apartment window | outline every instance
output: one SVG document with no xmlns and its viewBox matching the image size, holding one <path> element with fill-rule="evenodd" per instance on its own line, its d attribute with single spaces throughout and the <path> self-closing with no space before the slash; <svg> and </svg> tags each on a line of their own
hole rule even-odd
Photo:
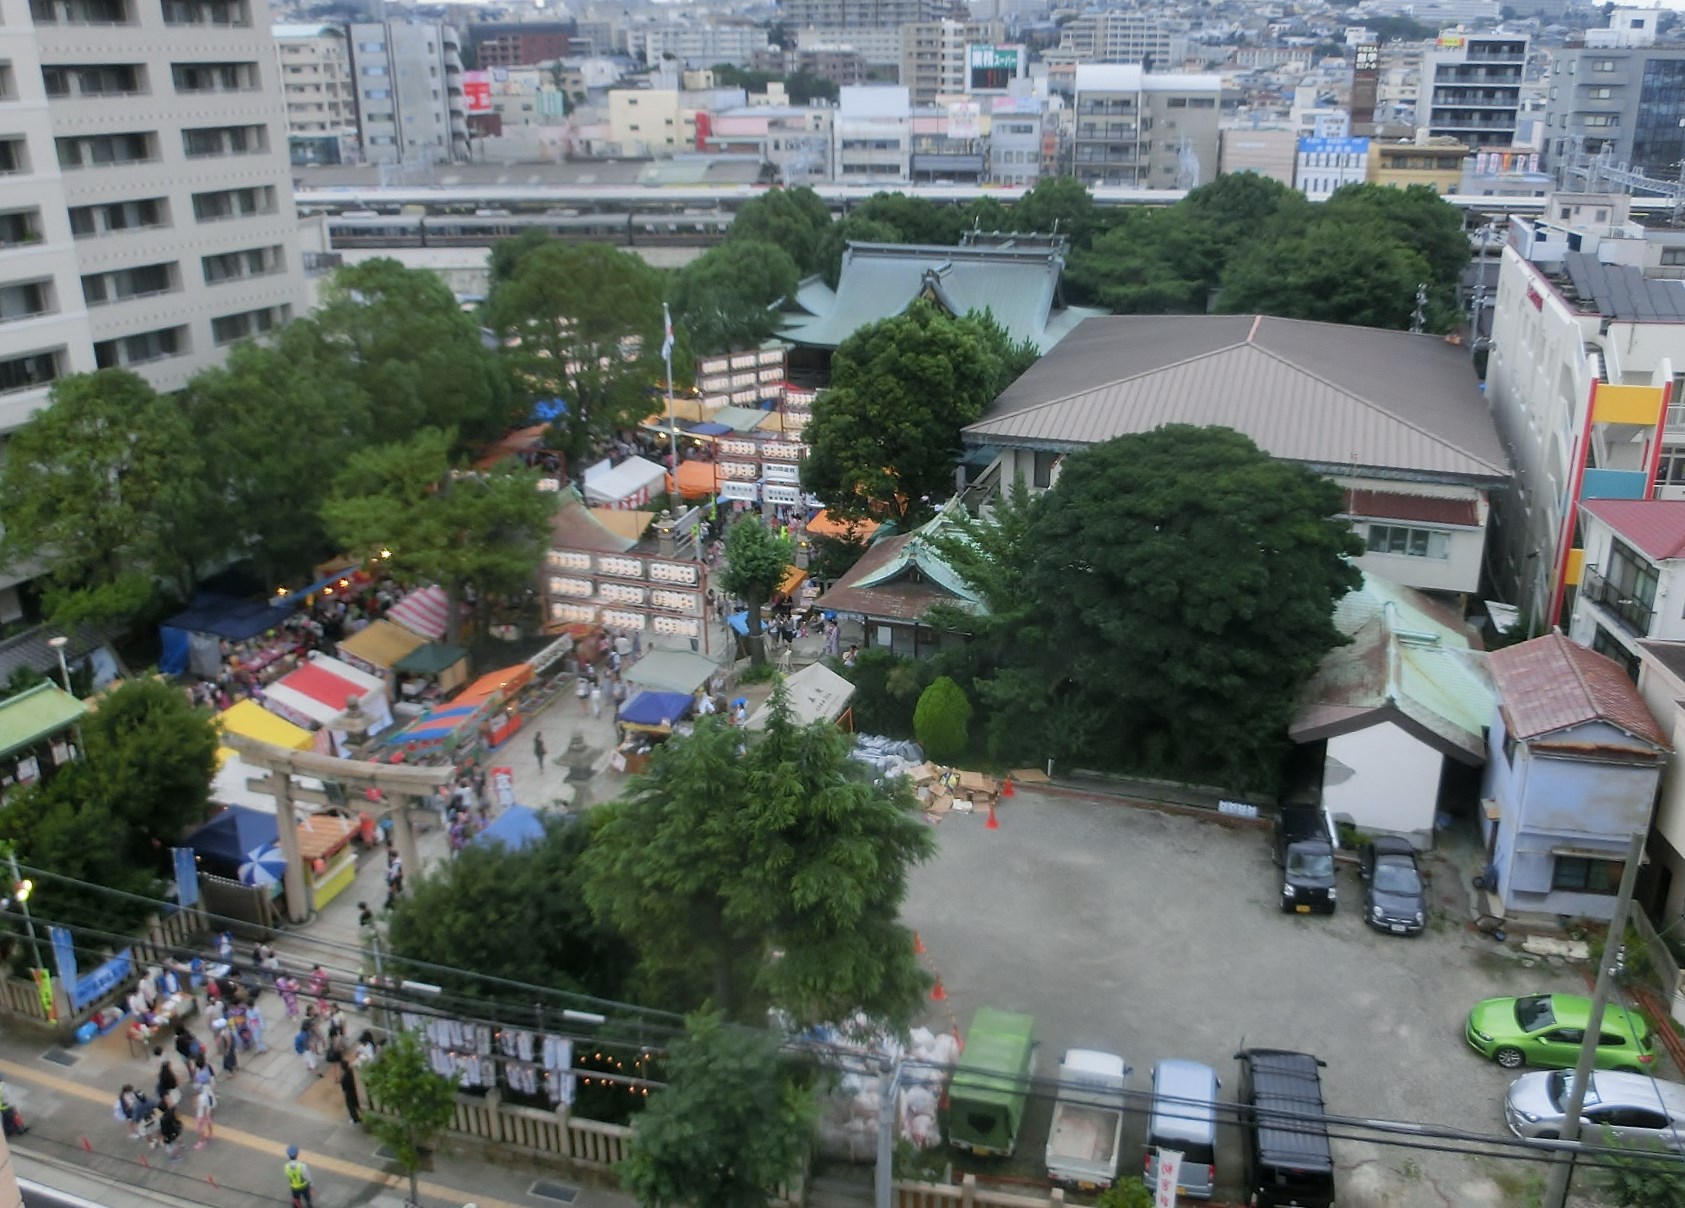
<svg viewBox="0 0 1685 1208">
<path fill-rule="evenodd" d="M 0 139 L 0 175 L 22 174 L 29 171 L 29 163 L 26 142 L 22 137 Z"/>
<path fill-rule="evenodd" d="M 96 343 L 94 347 L 96 365 L 100 368 L 129 367 L 148 363 L 183 354 L 188 350 L 187 328 L 182 325 Z"/>
<path fill-rule="evenodd" d="M 1188 107 L 1188 99 L 1181 97 L 1171 97 L 1166 99 L 1166 107 L 1170 109 L 1184 109 Z"/>
<path fill-rule="evenodd" d="M 184 152 L 188 158 L 218 157 L 262 153 L 268 150 L 267 129 L 262 125 L 231 126 L 184 129 L 182 135 Z"/>
<path fill-rule="evenodd" d="M 249 27 L 252 23 L 248 0 L 162 0 L 162 11 L 165 24 L 175 26 L 222 26 Z"/>
<path fill-rule="evenodd" d="M 394 111 L 365 112 L 365 121 L 373 123 L 382 122 L 392 122 L 396 119 Z"/>
<path fill-rule="evenodd" d="M 0 323 L 11 322 L 48 313 L 56 309 L 54 305 L 51 278 L 0 285 Z"/>
<path fill-rule="evenodd" d="M 390 89 L 380 88 L 378 89 L 365 89 L 364 94 L 365 98 L 371 100 L 383 100 L 390 99 L 391 95 Z"/>
<path fill-rule="evenodd" d="M 50 97 L 58 98 L 92 96 L 134 95 L 146 92 L 144 66 L 124 64 L 123 65 L 43 66 L 41 70 L 46 93 Z"/>
<path fill-rule="evenodd" d="M 1601 100 L 1611 99 L 1613 95 L 1613 89 L 1609 87 L 1594 87 L 1588 89 L 1588 96 L 1590 99 Z"/>
<path fill-rule="evenodd" d="M 0 361 L 0 393 L 8 393 L 35 388 L 49 384 L 60 375 L 63 349 L 34 353 Z"/>
<path fill-rule="evenodd" d="M 361 53 L 374 54 L 384 54 L 386 51 L 386 46 L 384 42 L 375 41 L 377 42 L 361 42 L 357 44 L 357 51 Z"/>
<path fill-rule="evenodd" d="M 261 86 L 256 62 L 220 62 L 216 63 L 172 63 L 172 77 L 177 93 L 207 93 L 253 91 Z"/>
<path fill-rule="evenodd" d="M 93 307 L 172 292 L 178 288 L 175 262 L 162 262 L 149 265 L 82 276 L 81 283 L 86 306 Z"/>
<path fill-rule="evenodd" d="M 1396 525 L 1369 524 L 1367 535 L 1367 552 L 1445 560 L 1449 558 L 1450 532 Z"/>
<path fill-rule="evenodd" d="M 365 66 L 361 69 L 361 73 L 365 76 L 372 77 L 384 77 L 388 75 L 388 71 L 386 67 L 381 65 L 372 65 L 370 66 Z"/>
<path fill-rule="evenodd" d="M 207 285 L 276 273 L 284 269 L 284 259 L 281 246 L 270 246 L 202 257 L 203 276 Z"/>
<path fill-rule="evenodd" d="M 17 99 L 15 75 L 10 61 L 0 61 L 0 101 L 8 101 Z"/>
<path fill-rule="evenodd" d="M 1614 114 L 1588 114 L 1583 117 L 1583 124 L 1588 127 L 1618 127 L 1620 123 L 1620 115 Z"/>
<path fill-rule="evenodd" d="M 288 321 L 290 317 L 290 308 L 286 306 L 277 306 L 213 318 L 211 327 L 214 343 L 219 346 L 257 335 L 263 334 Z"/>
<path fill-rule="evenodd" d="M 1555 890 L 1605 895 L 1617 894 L 1624 867 L 1623 861 L 1559 855 L 1554 859 L 1551 889 Z"/>
<path fill-rule="evenodd" d="M 120 134 L 62 137 L 55 140 L 60 167 L 67 170 L 93 166 L 111 166 L 152 161 L 157 158 L 153 136 L 148 133 L 126 133 Z"/>
<path fill-rule="evenodd" d="M 1599 59 L 1593 61 L 1592 70 L 1598 73 L 1612 73 L 1618 70 L 1617 60 L 1611 59 Z"/>
<path fill-rule="evenodd" d="M 193 194 L 194 220 L 201 222 L 212 222 L 233 218 L 272 213 L 276 210 L 275 189 L 270 185 Z"/>
<path fill-rule="evenodd" d="M 75 207 L 68 211 L 73 236 L 78 239 L 128 231 L 169 226 L 167 201 L 161 197 Z"/>
<path fill-rule="evenodd" d="M 128 6 L 123 0 L 31 0 L 30 9 L 32 20 L 38 25 L 64 24 L 69 25 L 120 25 L 133 23 Z"/>
<path fill-rule="evenodd" d="M 40 211 L 35 209 L 0 212 L 0 248 L 31 244 L 41 241 Z"/>
<path fill-rule="evenodd" d="M 1051 487 L 1053 472 L 1059 458 L 1057 453 L 1038 451 L 1033 454 L 1032 485 L 1036 489 L 1047 489 Z"/>
</svg>

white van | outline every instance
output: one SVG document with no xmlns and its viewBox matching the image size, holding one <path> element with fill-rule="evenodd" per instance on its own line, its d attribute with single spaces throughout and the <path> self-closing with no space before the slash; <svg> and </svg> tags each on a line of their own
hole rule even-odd
<svg viewBox="0 0 1685 1208">
<path fill-rule="evenodd" d="M 1143 1177 L 1149 1187 L 1154 1186 L 1154 1169 L 1160 1149 L 1182 1153 L 1177 1195 L 1193 1199 L 1212 1199 L 1216 1185 L 1217 1099 L 1220 1083 L 1213 1068 L 1191 1060 L 1169 1059 L 1158 1062 L 1152 1074 L 1152 1099 Z"/>
</svg>

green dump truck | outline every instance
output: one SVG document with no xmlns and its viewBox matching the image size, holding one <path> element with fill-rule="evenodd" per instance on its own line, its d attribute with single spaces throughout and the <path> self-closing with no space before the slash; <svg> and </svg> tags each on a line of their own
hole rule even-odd
<svg viewBox="0 0 1685 1208">
<path fill-rule="evenodd" d="M 949 1144 L 975 1154 L 1007 1156 L 1013 1152 L 1025 1111 L 1034 1064 L 1033 1017 L 981 1006 L 975 1013 L 949 1089 Z"/>
</svg>

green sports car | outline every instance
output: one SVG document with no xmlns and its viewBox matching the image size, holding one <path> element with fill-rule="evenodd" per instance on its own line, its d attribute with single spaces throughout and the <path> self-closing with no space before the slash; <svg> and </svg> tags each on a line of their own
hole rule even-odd
<svg viewBox="0 0 1685 1208">
<path fill-rule="evenodd" d="M 1508 1070 L 1528 1065 L 1561 1069 L 1574 1068 L 1590 1014 L 1591 1000 L 1581 995 L 1540 994 L 1513 998 L 1493 998 L 1478 1003 L 1469 1014 L 1464 1034 L 1469 1046 Z M 1654 1047 L 1647 1023 L 1639 1014 L 1613 1005 L 1604 1012 L 1595 1062 L 1597 1068 L 1643 1073 L 1654 1063 Z"/>
</svg>

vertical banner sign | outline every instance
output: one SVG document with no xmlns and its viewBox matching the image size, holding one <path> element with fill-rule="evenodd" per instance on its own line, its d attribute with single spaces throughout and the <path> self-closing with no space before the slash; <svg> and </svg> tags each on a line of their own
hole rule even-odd
<svg viewBox="0 0 1685 1208">
<path fill-rule="evenodd" d="M 1159 1149 L 1154 1167 L 1155 1179 L 1155 1208 L 1176 1208 L 1180 1168 L 1183 1157 L 1181 1152 Z"/>
<path fill-rule="evenodd" d="M 33 971 L 37 982 L 39 999 L 43 1012 L 49 1022 L 57 1023 L 59 1019 L 51 972 L 45 969 L 37 969 Z"/>
<path fill-rule="evenodd" d="M 53 926 L 48 929 L 60 980 L 64 987 L 70 1009 L 74 1013 L 78 1008 L 75 993 L 77 978 L 77 965 L 71 934 L 65 927 Z"/>
<path fill-rule="evenodd" d="M 200 896 L 195 854 L 193 849 L 178 847 L 172 849 L 177 891 L 177 901 L 179 906 L 185 909 L 199 904 Z"/>
</svg>

